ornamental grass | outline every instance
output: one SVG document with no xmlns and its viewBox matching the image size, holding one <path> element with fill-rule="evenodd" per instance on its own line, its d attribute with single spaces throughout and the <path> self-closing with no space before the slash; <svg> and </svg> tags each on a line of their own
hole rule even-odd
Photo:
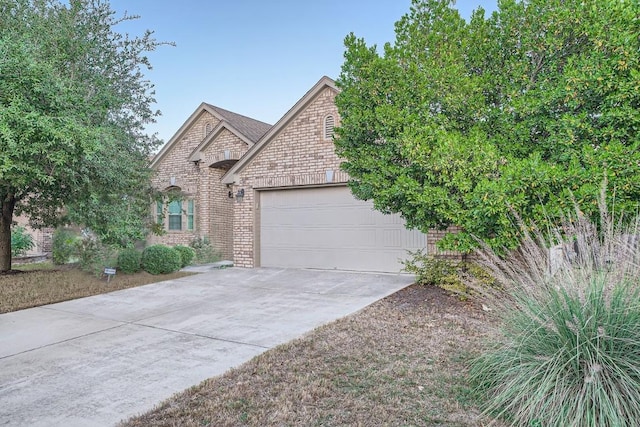
<svg viewBox="0 0 640 427">
<path fill-rule="evenodd" d="M 561 228 L 551 233 L 528 233 L 520 250 L 502 258 L 486 248 L 482 251 L 483 264 L 491 270 L 503 287 L 491 294 L 485 287 L 486 307 L 499 317 L 499 332 L 495 341 L 472 363 L 472 377 L 479 390 L 488 396 L 485 411 L 515 426 L 636 426 L 640 417 L 640 234 L 638 222 L 614 221 L 602 203 L 600 221 L 594 222 L 586 219 L 579 211 L 564 221 Z"/>
</svg>

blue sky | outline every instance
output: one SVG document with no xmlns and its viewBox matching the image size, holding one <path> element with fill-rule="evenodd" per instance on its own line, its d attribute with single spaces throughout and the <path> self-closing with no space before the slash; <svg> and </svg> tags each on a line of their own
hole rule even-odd
<svg viewBox="0 0 640 427">
<path fill-rule="evenodd" d="M 343 40 L 348 33 L 353 32 L 370 44 L 382 45 L 395 40 L 394 23 L 410 9 L 411 0 L 326 0 L 322 1 L 292 0 L 111 0 L 111 7 L 120 14 L 139 15 L 140 19 L 118 26 L 117 31 L 138 35 L 147 29 L 153 30 L 158 41 L 175 41 L 176 47 L 163 46 L 149 55 L 153 68 L 147 75 L 156 86 L 156 108 L 163 111 L 157 122 L 146 129 L 167 142 L 202 101 L 273 124 L 324 75 L 334 78 L 338 76 L 343 59 Z M 489 13 L 496 9 L 496 0 L 457 0 L 456 8 L 467 18 L 480 5 Z"/>
</svg>

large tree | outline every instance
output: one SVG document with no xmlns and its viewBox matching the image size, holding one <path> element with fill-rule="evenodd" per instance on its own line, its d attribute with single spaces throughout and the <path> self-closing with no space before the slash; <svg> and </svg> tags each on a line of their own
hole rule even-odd
<svg viewBox="0 0 640 427">
<path fill-rule="evenodd" d="M 634 0 L 499 0 L 497 11 L 487 18 L 482 9 L 476 10 L 468 22 L 461 18 L 452 0 L 414 0 L 410 12 L 396 24 L 396 42 L 385 46 L 382 54 L 352 34 L 346 38 L 345 60 L 337 84 L 342 90 L 336 100 L 342 120 L 335 146 L 346 160 L 342 166 L 352 176 L 351 189 L 360 199 L 373 199 L 377 210 L 402 213 L 409 225 L 425 232 L 434 227 L 460 226 L 463 232 L 449 235 L 442 241 L 445 247 L 466 251 L 473 247 L 478 236 L 496 248 L 516 246 L 520 232 L 514 213 L 527 224 L 552 222 L 577 201 L 587 215 L 596 215 L 600 183 L 607 181 L 609 202 L 619 211 L 637 212 L 640 202 L 640 3 Z"/>
<path fill-rule="evenodd" d="M 151 108 L 154 101 L 153 85 L 144 77 L 143 71 L 150 66 L 145 54 L 158 46 L 150 31 L 135 39 L 117 32 L 117 24 L 132 17 L 116 17 L 106 0 L 0 0 L 0 144 L 0 272 L 11 269 L 10 228 L 15 214 L 25 213 L 35 226 L 54 225 L 71 220 L 89 227 L 108 240 L 122 240 L 140 235 L 143 224 L 139 214 L 143 206 L 148 209 L 149 156 L 158 144 L 157 138 L 145 134 L 144 127 L 159 114 Z"/>
</svg>

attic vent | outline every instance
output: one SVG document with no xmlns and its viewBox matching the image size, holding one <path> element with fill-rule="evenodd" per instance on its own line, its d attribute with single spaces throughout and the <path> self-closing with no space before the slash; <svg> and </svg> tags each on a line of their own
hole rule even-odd
<svg viewBox="0 0 640 427">
<path fill-rule="evenodd" d="M 335 121 L 333 115 L 329 115 L 325 117 L 324 122 L 324 140 L 330 140 L 333 138 L 334 132 Z"/>
<path fill-rule="evenodd" d="M 212 124 L 210 123 L 206 123 L 204 129 L 204 137 L 208 136 L 212 131 Z"/>
</svg>

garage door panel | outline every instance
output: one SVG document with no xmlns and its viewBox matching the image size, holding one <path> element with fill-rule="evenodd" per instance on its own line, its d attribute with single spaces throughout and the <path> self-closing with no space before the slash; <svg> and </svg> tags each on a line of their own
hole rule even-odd
<svg viewBox="0 0 640 427">
<path fill-rule="evenodd" d="M 281 259 L 286 259 L 285 265 L 270 265 L 274 267 L 301 268 L 334 269 L 341 270 L 370 271 L 395 272 L 400 270 L 394 266 L 392 270 L 386 269 L 381 269 L 379 266 L 390 263 L 388 257 L 384 257 L 377 251 L 361 251 L 359 254 L 359 260 L 353 258 L 353 254 L 344 250 L 323 248 L 325 249 L 312 248 L 314 249 L 300 250 L 292 252 L 285 249 L 274 250 L 271 254 L 274 257 Z M 398 262 L 397 258 L 394 261 Z"/>
<path fill-rule="evenodd" d="M 263 211 L 267 211 L 271 214 L 278 217 L 278 225 L 291 225 L 309 227 L 335 226 L 337 224 L 359 226 L 369 225 L 376 226 L 377 224 L 375 213 L 370 208 L 366 207 L 344 205 L 340 206 L 326 206 L 289 208 L 271 207 L 262 205 Z"/>
<path fill-rule="evenodd" d="M 368 246 L 374 248 L 376 245 L 376 229 L 368 230 L 348 228 L 307 228 L 303 230 L 293 228 L 267 229 L 264 230 L 263 237 L 268 236 L 269 241 L 267 247 L 290 248 L 293 252 L 297 249 L 319 249 L 324 248 L 333 249 L 337 242 L 343 242 L 340 248 L 360 248 L 363 246 Z"/>
<path fill-rule="evenodd" d="M 405 229 L 403 219 L 397 215 L 384 215 L 374 210 L 371 203 L 356 200 L 347 187 L 326 187 L 319 188 L 267 191 L 262 192 L 260 196 L 260 258 L 262 266 L 336 269 L 367 271 L 400 271 L 402 267 L 399 259 L 407 257 L 407 251 L 426 247 L 426 236 L 419 232 Z"/>
<path fill-rule="evenodd" d="M 282 227 L 278 228 L 268 227 L 263 229 L 263 235 L 269 236 L 268 247 L 285 247 L 293 249 L 300 248 L 333 248 L 337 242 L 341 242 L 340 247 L 362 249 L 393 248 L 401 249 L 421 244 L 420 239 L 408 238 L 397 230 L 369 228 L 362 228 L 338 227 L 334 228 L 312 227 L 301 229 L 290 227 Z"/>
</svg>

